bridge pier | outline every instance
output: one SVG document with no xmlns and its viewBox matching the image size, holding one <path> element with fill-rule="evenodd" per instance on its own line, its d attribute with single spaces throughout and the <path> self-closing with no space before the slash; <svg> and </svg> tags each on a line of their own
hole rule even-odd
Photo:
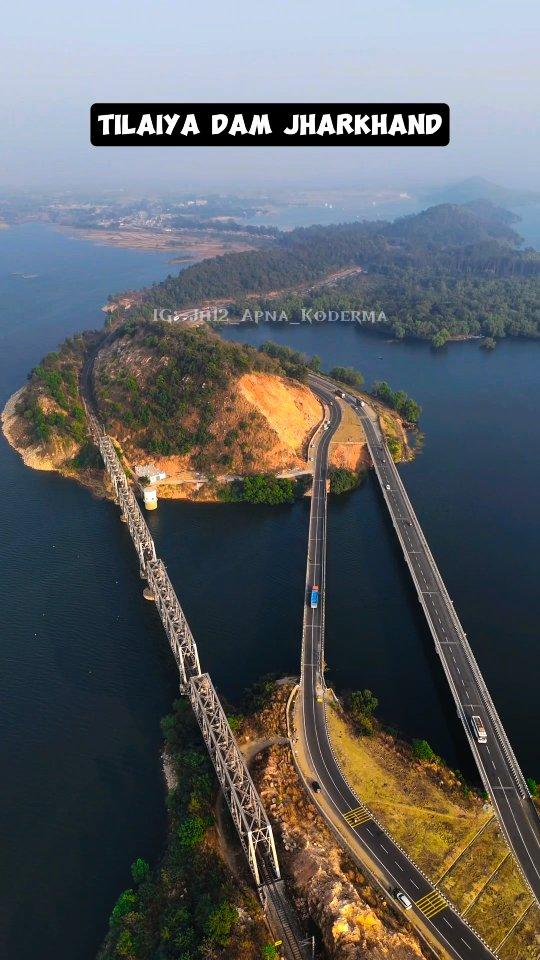
<svg viewBox="0 0 540 960">
<path fill-rule="evenodd" d="M 209 675 L 202 673 L 196 644 L 163 562 L 157 558 L 154 541 L 112 442 L 104 432 L 91 412 L 87 410 L 91 432 L 97 443 L 121 513 L 121 520 L 127 524 L 139 561 L 141 579 L 148 581 L 143 593 L 147 600 L 154 600 L 179 670 L 181 695 L 188 696 L 207 748 L 258 889 L 265 886 L 277 916 L 277 927 L 284 941 L 287 960 L 305 960 L 301 946 L 302 940 L 292 920 L 294 911 L 283 891 L 277 854 L 271 825 Z"/>
</svg>

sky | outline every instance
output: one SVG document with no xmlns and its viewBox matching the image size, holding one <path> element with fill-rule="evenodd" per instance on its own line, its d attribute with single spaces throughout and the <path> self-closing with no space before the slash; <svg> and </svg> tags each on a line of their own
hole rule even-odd
<svg viewBox="0 0 540 960">
<path fill-rule="evenodd" d="M 513 187 L 537 189 L 539 177 L 540 7 L 535 0 L 508 2 L 477 0 L 363 0 L 239 0 L 198 2 L 177 0 L 95 0 L 87 4 L 73 4 L 72 0 L 29 1 L 4 7 L 0 67 L 0 189 L 56 188 L 231 189 L 249 192 L 294 188 L 385 186 L 406 189 L 481 175 Z M 98 101 L 240 102 L 296 102 L 443 101 L 451 105 L 451 145 L 445 148 L 94 148 L 89 142 L 89 106 Z"/>
</svg>

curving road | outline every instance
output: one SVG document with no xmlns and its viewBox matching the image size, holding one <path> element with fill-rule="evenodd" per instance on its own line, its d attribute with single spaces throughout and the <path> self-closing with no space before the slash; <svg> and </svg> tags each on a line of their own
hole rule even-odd
<svg viewBox="0 0 540 960">
<path fill-rule="evenodd" d="M 297 728 L 299 750 L 307 760 L 311 777 L 320 787 L 313 796 L 326 818 L 339 833 L 348 849 L 362 863 L 367 863 L 387 894 L 392 895 L 396 889 L 403 891 L 413 904 L 407 914 L 429 938 L 435 941 L 448 955 L 459 960 L 493 960 L 494 955 L 378 824 L 348 785 L 333 754 L 328 736 L 323 698 L 324 610 L 326 535 L 326 485 L 328 469 L 328 452 L 331 439 L 341 420 L 341 408 L 331 388 L 319 378 L 312 378 L 310 384 L 329 410 L 329 428 L 321 433 L 319 442 L 313 444 L 314 467 L 313 488 L 310 519 L 303 635 L 301 681 L 298 706 L 300 718 Z M 318 608 L 311 609 L 310 594 L 313 584 L 319 584 L 321 593 Z"/>
</svg>

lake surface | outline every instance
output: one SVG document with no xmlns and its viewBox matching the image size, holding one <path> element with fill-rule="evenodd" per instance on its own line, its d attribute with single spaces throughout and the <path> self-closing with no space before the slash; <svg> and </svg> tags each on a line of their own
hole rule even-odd
<svg viewBox="0 0 540 960">
<path fill-rule="evenodd" d="M 228 331 L 228 337 L 258 345 L 268 338 L 322 358 L 325 370 L 337 364 L 353 365 L 364 374 L 367 385 L 384 378 L 395 388 L 404 389 L 423 405 L 424 449 L 415 461 L 400 468 L 402 476 L 526 775 L 535 777 L 540 769 L 540 752 L 536 733 L 540 720 L 540 706 L 537 694 L 540 654 L 537 637 L 540 612 L 537 572 L 540 549 L 540 420 L 540 343 L 508 341 L 489 354 L 473 343 L 453 344 L 438 353 L 423 343 L 395 344 L 345 323 L 315 326 L 265 325 Z M 473 775 L 468 752 L 439 663 L 375 481 L 371 477 L 361 490 L 331 503 L 329 519 L 327 627 L 326 656 L 330 668 L 328 678 L 339 688 L 369 686 L 380 697 L 380 714 L 414 736 L 425 736 L 447 759 Z"/>
<path fill-rule="evenodd" d="M 0 436 L 2 550 L 0 555 L 1 657 L 0 729 L 2 782 L 0 804 L 1 890 L 0 956 L 20 960 L 89 960 L 93 958 L 118 891 L 129 884 L 129 866 L 136 854 L 156 856 L 165 830 L 159 722 L 175 695 L 176 679 L 150 609 L 139 602 L 141 585 L 131 551 L 113 505 L 94 500 L 83 488 L 52 475 L 28 470 Z M 25 380 L 28 370 L 70 333 L 103 324 L 100 308 L 109 293 L 165 277 L 171 269 L 164 256 L 90 245 L 36 224 L 0 231 L 0 405 Z"/>
<path fill-rule="evenodd" d="M 144 601 L 134 551 L 116 510 L 68 480 L 27 470 L 2 438 L 0 444 L 3 495 L 0 499 L 2 620 L 0 724 L 3 784 L 0 800 L 2 956 L 28 960 L 92 960 L 115 898 L 130 882 L 129 865 L 138 855 L 157 860 L 165 833 L 159 722 L 177 693 L 177 673 L 154 608 Z M 394 345 L 344 325 L 312 328 L 254 328 L 230 334 L 256 343 L 270 337 L 322 357 L 325 366 L 354 363 L 370 380 L 384 377 L 423 403 L 424 452 L 401 471 L 526 774 L 540 776 L 538 691 L 540 600 L 537 585 L 540 521 L 539 344 L 506 342 L 488 356 L 475 345 L 454 345 L 435 355 L 426 344 Z M 278 509 L 172 503 L 164 501 L 148 520 L 195 634 L 203 664 L 223 694 L 233 700 L 262 673 L 298 670 L 309 503 Z M 468 753 L 443 676 L 375 485 L 370 479 L 359 491 L 331 503 L 329 530 L 327 636 L 328 678 L 338 688 L 370 686 L 380 699 L 380 715 L 412 735 L 425 736 L 449 761 L 472 773 Z M 102 323 L 99 309 L 109 293 L 158 280 L 173 270 L 163 255 L 90 245 L 37 224 L 0 232 L 0 404 L 23 382 L 28 370 L 67 334 Z"/>
</svg>

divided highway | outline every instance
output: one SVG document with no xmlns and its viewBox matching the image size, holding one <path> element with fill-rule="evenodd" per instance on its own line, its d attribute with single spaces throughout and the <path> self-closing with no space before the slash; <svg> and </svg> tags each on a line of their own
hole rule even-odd
<svg viewBox="0 0 540 960">
<path fill-rule="evenodd" d="M 455 610 L 390 453 L 382 436 L 376 418 L 351 395 L 346 400 L 357 410 L 365 431 L 369 450 L 382 491 L 420 600 L 481 777 L 508 841 L 536 900 L 540 903 L 540 822 L 526 783 Z M 479 718 L 486 734 L 475 732 L 473 717 Z"/>
<path fill-rule="evenodd" d="M 299 695 L 297 732 L 299 744 L 297 753 L 302 753 L 310 770 L 309 788 L 323 813 L 338 832 L 348 850 L 362 862 L 369 865 L 383 887 L 399 907 L 394 895 L 398 889 L 404 893 L 412 905 L 407 913 L 426 935 L 437 943 L 448 955 L 459 960 L 493 960 L 494 955 L 390 837 L 377 823 L 348 785 L 334 756 L 329 740 L 325 717 L 323 665 L 324 641 L 325 577 L 328 452 L 332 436 L 341 422 L 341 408 L 329 385 L 319 378 L 312 378 L 310 384 L 328 409 L 328 428 L 322 432 L 319 443 L 313 445 L 314 453 L 313 489 L 310 518 L 302 651 L 301 681 Z M 310 597 L 313 585 L 319 585 L 319 600 L 317 607 L 311 608 Z"/>
</svg>

